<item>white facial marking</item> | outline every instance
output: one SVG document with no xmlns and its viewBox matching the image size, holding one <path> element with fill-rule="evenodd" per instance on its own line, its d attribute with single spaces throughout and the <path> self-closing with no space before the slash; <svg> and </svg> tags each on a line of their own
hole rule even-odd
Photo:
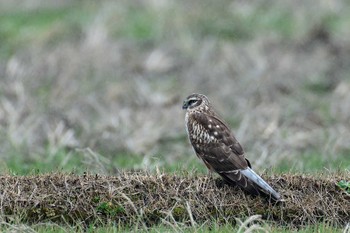
<svg viewBox="0 0 350 233">
<path fill-rule="evenodd" d="M 211 123 L 210 125 L 209 123 L 208 128 L 211 129 L 212 127 Z"/>
<path fill-rule="evenodd" d="M 216 125 L 216 128 L 220 128 L 220 126 L 218 125 Z"/>
<path fill-rule="evenodd" d="M 217 136 L 218 134 L 217 130 L 216 132 L 215 130 L 214 135 Z"/>
</svg>

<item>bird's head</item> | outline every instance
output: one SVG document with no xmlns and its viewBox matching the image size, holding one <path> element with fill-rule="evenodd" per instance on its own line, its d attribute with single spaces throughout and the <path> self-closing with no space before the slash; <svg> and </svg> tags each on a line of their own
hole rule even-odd
<svg viewBox="0 0 350 233">
<path fill-rule="evenodd" d="M 182 108 L 188 110 L 207 110 L 210 104 L 209 100 L 208 99 L 205 95 L 195 93 L 190 95 L 184 100 Z"/>
</svg>

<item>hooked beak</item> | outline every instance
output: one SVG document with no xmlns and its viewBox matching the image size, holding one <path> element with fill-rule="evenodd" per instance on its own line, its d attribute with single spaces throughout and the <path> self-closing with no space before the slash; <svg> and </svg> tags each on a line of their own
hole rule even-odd
<svg viewBox="0 0 350 233">
<path fill-rule="evenodd" d="M 182 109 L 187 109 L 188 107 L 188 101 L 184 101 L 183 104 Z"/>
</svg>

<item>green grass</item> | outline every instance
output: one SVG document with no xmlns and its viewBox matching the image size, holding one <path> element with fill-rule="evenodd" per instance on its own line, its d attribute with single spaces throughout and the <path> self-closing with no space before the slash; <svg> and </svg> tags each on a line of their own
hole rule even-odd
<svg viewBox="0 0 350 233">
<path fill-rule="evenodd" d="M 265 4 L 255 8 L 247 14 L 234 12 L 226 4 L 214 4 L 210 2 L 206 2 L 197 6 L 194 13 L 181 8 L 170 8 L 161 13 L 149 6 L 140 6 L 131 4 L 120 8 L 116 13 L 107 16 L 106 25 L 111 35 L 117 39 L 121 38 L 134 40 L 143 43 L 155 43 L 162 38 L 174 38 L 173 34 L 183 33 L 189 30 L 194 38 L 212 37 L 231 40 L 245 40 L 257 37 L 263 34 L 274 34 L 286 39 L 294 39 L 304 32 L 303 26 L 293 14 L 287 9 L 282 9 Z M 68 6 L 45 9 L 41 8 L 34 10 L 15 10 L 0 12 L 0 38 L 1 42 L 0 49 L 1 58 L 6 58 L 21 48 L 26 48 L 28 44 L 45 43 L 53 43 L 81 36 L 86 26 L 92 23 L 96 14 L 96 5 L 90 1 L 73 3 Z M 343 15 L 339 16 L 335 14 L 325 16 L 318 22 L 331 32 L 336 34 L 349 26 Z M 315 85 L 316 89 L 324 89 Z"/>
<path fill-rule="evenodd" d="M 30 44 L 36 44 L 42 42 L 50 42 L 59 41 L 65 38 L 79 36 L 83 25 L 89 22 L 89 18 L 93 15 L 85 8 L 83 8 L 78 5 L 73 5 L 69 7 L 48 9 L 30 10 L 26 11 L 22 10 L 5 12 L 0 13 L 0 39 L 2 42 L 0 45 L 0 50 L 1 58 L 7 58 L 16 51 L 26 47 Z"/>
<path fill-rule="evenodd" d="M 272 33 L 279 35 L 285 38 L 289 38 L 293 36 L 297 30 L 295 20 L 289 11 L 281 10 L 281 9 L 277 11 L 269 6 L 262 6 L 254 11 L 254 13 L 245 15 L 246 14 L 232 14 L 230 9 L 226 8 L 215 12 L 223 12 L 224 16 L 215 15 L 211 17 L 199 18 L 196 27 L 198 28 L 200 36 L 213 36 L 231 40 L 244 40 L 253 38 L 258 35 Z"/>
<path fill-rule="evenodd" d="M 338 155 L 324 156 L 320 154 L 323 152 L 316 150 L 311 150 L 300 154 L 300 155 L 295 154 L 291 154 L 289 158 L 281 161 L 275 168 L 276 172 L 316 172 L 324 170 L 341 170 L 350 169 L 350 160 L 346 158 L 350 155 L 346 152 L 339 153 Z"/>
<path fill-rule="evenodd" d="M 141 8 L 138 6 L 134 6 L 126 9 L 126 12 L 121 17 L 111 18 L 110 26 L 112 31 L 112 35 L 118 38 L 127 38 L 145 42 L 154 40 L 158 37 L 157 24 L 159 23 L 157 18 L 157 14 L 145 8 Z M 119 21 L 117 25 L 115 23 L 115 19 Z"/>
<path fill-rule="evenodd" d="M 90 226 L 86 227 L 78 226 L 72 227 L 46 223 L 32 226 L 16 225 L 8 225 L 0 226 L 0 231 L 5 232 L 14 229 L 20 230 L 29 229 L 39 233 L 53 232 L 57 233 L 78 232 L 95 232 L 100 233 L 129 232 L 177 232 L 199 232 L 203 233 L 216 232 L 228 233 L 235 232 L 244 232 L 249 229 L 250 231 L 253 227 L 244 227 L 234 226 L 230 224 L 208 223 L 203 225 L 189 226 L 185 226 L 176 224 L 168 223 L 149 228 L 140 225 L 129 228 L 122 228 L 115 224 L 110 223 L 104 226 Z M 272 226 L 262 222 L 260 222 L 254 226 L 256 230 L 252 232 L 277 232 L 281 233 L 288 232 L 295 232 L 296 230 L 301 233 L 330 232 L 338 233 L 343 232 L 343 229 L 330 226 L 327 224 L 321 224 L 313 226 L 309 226 L 299 229 L 295 229 Z"/>
<path fill-rule="evenodd" d="M 27 156 L 19 154 L 12 154 L 6 161 L 6 165 L 8 170 L 11 174 L 18 175 L 31 175 L 55 171 L 76 172 L 81 173 L 85 170 L 81 167 L 82 163 L 82 157 L 78 153 L 68 152 L 64 150 L 60 150 L 53 154 L 48 153 L 44 158 L 40 155 L 34 156 Z"/>
<path fill-rule="evenodd" d="M 201 174 L 208 174 L 207 168 L 194 153 L 177 158 L 173 161 L 169 161 L 164 155 L 156 155 L 146 159 L 142 155 L 126 153 L 119 153 L 108 156 L 100 155 L 93 152 L 95 156 L 90 153 L 85 151 L 60 149 L 56 152 L 50 154 L 48 149 L 45 156 L 38 154 L 37 156 L 33 155 L 29 155 L 24 152 L 25 148 L 13 151 L 3 164 L 11 174 L 21 175 L 36 174 L 41 174 L 56 171 L 73 172 L 81 175 L 84 171 L 97 172 L 101 172 L 96 165 L 96 163 L 103 167 L 103 170 L 113 175 L 117 169 L 128 170 L 148 170 L 152 172 L 158 169 L 165 172 L 174 173 L 189 171 Z M 343 151 L 336 156 L 322 156 L 318 150 L 311 150 L 298 154 L 291 154 L 289 158 L 280 161 L 272 170 L 277 173 L 292 172 L 318 172 L 326 169 L 335 171 L 339 170 L 350 169 L 350 160 L 347 159 L 348 153 Z"/>
<path fill-rule="evenodd" d="M 42 174 L 54 171 L 71 172 L 81 174 L 87 171 L 92 172 L 100 172 L 100 170 L 96 169 L 95 163 L 99 163 L 107 173 L 114 174 L 116 169 L 129 170 L 147 170 L 154 171 L 157 169 L 172 173 L 180 173 L 184 171 L 190 171 L 205 174 L 207 173 L 207 169 L 195 155 L 189 155 L 189 157 L 181 157 L 175 162 L 166 163 L 164 158 L 158 157 L 153 157 L 149 159 L 149 163 L 144 163 L 144 157 L 140 155 L 127 153 L 120 153 L 106 157 L 96 154 L 96 158 L 87 152 L 79 151 L 69 151 L 62 149 L 53 154 L 48 153 L 44 156 L 40 155 L 35 156 L 18 153 L 14 151 L 3 164 L 8 172 L 15 175 L 29 175 Z"/>
<path fill-rule="evenodd" d="M 340 181 L 339 181 L 337 185 L 342 189 L 348 193 L 350 194 L 350 180 L 346 181 L 347 180 L 342 180 Z"/>
</svg>

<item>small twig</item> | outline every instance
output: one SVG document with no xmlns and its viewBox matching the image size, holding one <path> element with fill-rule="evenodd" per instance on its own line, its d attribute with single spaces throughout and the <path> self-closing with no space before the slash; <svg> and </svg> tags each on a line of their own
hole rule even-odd
<svg viewBox="0 0 350 233">
<path fill-rule="evenodd" d="M 193 227 L 195 227 L 197 225 L 195 221 L 194 220 L 192 212 L 188 201 L 186 201 L 186 208 L 190 218 L 192 228 Z"/>
</svg>

